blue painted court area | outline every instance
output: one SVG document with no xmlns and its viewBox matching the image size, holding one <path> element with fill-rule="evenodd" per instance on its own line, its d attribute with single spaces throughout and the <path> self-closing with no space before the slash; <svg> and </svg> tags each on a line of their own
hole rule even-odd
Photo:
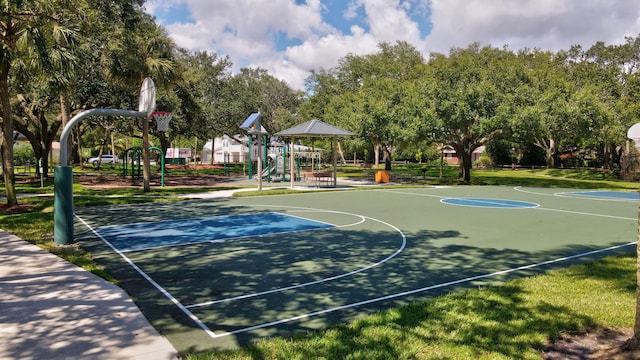
<svg viewBox="0 0 640 360">
<path fill-rule="evenodd" d="M 238 215 L 232 215 L 192 219 L 184 219 L 122 225 L 105 226 L 96 228 L 96 232 L 118 250 L 125 252 L 170 246 L 191 244 L 205 242 L 222 241 L 226 239 L 282 233 L 297 231 L 332 228 L 334 225 L 279 213 L 269 212 Z"/>
<path fill-rule="evenodd" d="M 534 208 L 539 207 L 539 204 L 529 202 L 510 200 L 501 199 L 479 198 L 446 198 L 441 200 L 442 203 L 451 205 L 472 207 L 517 209 L 520 208 Z"/>
<path fill-rule="evenodd" d="M 640 197 L 638 192 L 632 192 L 610 191 L 582 191 L 578 192 L 570 192 L 564 194 L 573 195 L 587 197 L 601 198 L 608 199 L 613 199 L 630 200 L 639 201 Z"/>
</svg>

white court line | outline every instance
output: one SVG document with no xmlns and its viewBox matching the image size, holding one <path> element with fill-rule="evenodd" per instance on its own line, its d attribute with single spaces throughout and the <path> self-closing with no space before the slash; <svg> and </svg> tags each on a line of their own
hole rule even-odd
<svg viewBox="0 0 640 360">
<path fill-rule="evenodd" d="M 88 229 L 104 242 L 115 252 L 120 256 L 153 286 L 163 294 L 192 320 L 211 337 L 216 337 L 216 334 L 211 330 L 197 317 L 192 313 L 167 291 L 156 282 L 123 253 L 116 248 L 108 241 L 98 233 L 95 229 L 76 214 L 74 214 Z"/>
<path fill-rule="evenodd" d="M 578 192 L 580 191 L 568 192 L 558 192 L 553 194 L 556 196 L 565 198 L 580 199 L 594 200 L 603 201 L 627 202 L 638 202 L 638 199 L 627 199 L 610 197 L 602 196 L 594 196 L 584 195 L 584 193 L 592 192 L 596 192 L 600 190 L 594 190 L 590 191 L 584 191 Z"/>
<path fill-rule="evenodd" d="M 464 198 L 448 197 L 440 200 L 440 202 L 447 205 L 469 207 L 481 208 L 500 209 L 528 209 L 537 208 L 541 205 L 537 203 L 514 200 L 503 199 L 504 201 L 508 201 L 519 202 L 523 204 L 531 204 L 535 206 L 528 206 L 513 204 L 509 204 L 499 201 L 502 199 L 492 199 L 488 198 L 484 199 L 478 198 Z M 494 206 L 488 205 L 490 206 L 469 205 L 465 204 L 449 203 L 445 202 L 448 200 L 459 200 L 466 201 L 470 203 L 481 203 L 493 204 Z"/>
<path fill-rule="evenodd" d="M 537 192 L 528 190 L 524 190 L 524 188 L 520 186 L 517 186 L 512 189 L 520 192 L 537 195 L 567 198 L 576 199 L 591 200 L 604 201 L 627 202 L 636 202 L 639 200 L 633 199 L 623 199 L 613 198 L 599 197 L 593 196 L 577 195 L 571 196 L 571 194 L 576 192 L 555 192 L 552 194 Z M 594 192 L 601 190 L 590 190 Z"/>
<path fill-rule="evenodd" d="M 531 194 L 536 195 L 549 196 L 554 197 L 557 195 L 553 194 L 543 193 L 531 191 L 529 190 L 524 190 L 523 187 L 519 186 L 515 186 L 517 187 L 512 188 L 516 191 Z"/>
<path fill-rule="evenodd" d="M 151 246 L 120 250 L 124 253 L 163 249 L 164 248 L 170 248 L 186 246 L 209 243 L 220 243 L 228 241 L 242 240 L 248 238 L 265 236 L 260 234 L 249 235 L 233 237 L 196 240 L 177 243 Z M 313 220 L 299 216 L 288 214 L 278 213 L 282 215 L 298 219 L 308 220 L 331 226 L 336 228 L 340 228 L 354 226 L 362 223 L 366 220 L 362 216 L 354 214 L 355 216 L 360 218 L 360 220 L 349 224 L 337 225 L 322 221 Z M 311 229 L 291 230 L 269 233 L 266 235 L 276 235 L 294 233 L 318 230 L 329 230 L 326 228 L 309 228 Z M 164 220 L 149 222 L 154 224 L 171 221 L 175 222 L 177 220 Z M 194 220 L 200 220 L 213 219 L 217 217 L 211 217 L 209 218 L 185 219 L 185 221 Z M 140 223 L 136 223 L 133 225 L 141 225 L 146 223 L 142 222 Z M 107 227 L 117 227 L 121 225 L 110 225 Z M 232 215 L 224 215 L 223 217 L 227 217 Z"/>
<path fill-rule="evenodd" d="M 509 208 L 506 209 L 531 209 L 540 210 L 551 211 L 574 214 L 580 215 L 600 217 L 616 219 L 637 221 L 639 219 L 636 217 L 632 218 L 592 213 L 564 210 L 559 209 L 545 208 L 540 205 L 537 207 Z M 447 196 L 441 196 L 425 194 L 402 192 L 387 190 L 382 191 L 391 193 L 407 195 L 414 195 L 441 198 L 440 202 L 442 203 L 442 200 L 451 199 L 466 199 L 464 198 L 458 198 Z M 540 193 L 524 190 L 520 187 L 514 187 L 514 190 L 526 193 L 538 195 L 557 197 L 560 193 L 548 194 L 544 193 Z M 593 199 L 586 197 L 572 197 L 570 198 L 587 199 Z M 458 204 L 447 204 L 450 205 L 456 205 Z M 457 205 L 459 206 L 463 206 L 465 205 Z M 604 200 L 602 199 L 596 199 L 599 200 Z"/>
<path fill-rule="evenodd" d="M 384 192 L 388 193 L 405 195 L 418 196 L 431 197 L 443 199 L 448 198 L 450 198 L 450 196 L 435 195 L 429 194 L 414 193 L 410 192 L 405 192 L 389 190 L 371 190 L 373 191 L 380 192 Z"/>
<path fill-rule="evenodd" d="M 200 304 L 194 304 L 187 306 L 182 305 L 179 301 L 157 283 L 122 252 L 117 249 L 79 216 L 74 214 L 87 228 L 103 241 L 114 251 L 118 254 L 151 284 L 157 289 L 179 308 L 202 329 L 212 338 L 217 338 L 226 334 L 217 335 L 211 330 L 197 317 L 188 308 L 200 307 L 217 303 L 232 301 L 254 297 L 299 288 L 330 281 L 360 273 L 382 264 L 397 256 L 406 246 L 406 237 L 402 231 L 396 227 L 380 220 L 342 211 L 326 210 L 302 207 L 277 205 L 262 205 L 258 204 L 253 206 L 290 208 L 318 212 L 327 212 L 341 214 L 352 215 L 360 218 L 364 218 L 384 224 L 399 232 L 402 238 L 402 244 L 395 252 L 384 259 L 368 266 L 354 271 L 315 281 L 283 288 L 275 289 L 268 291 L 219 300 Z"/>
<path fill-rule="evenodd" d="M 544 208 L 541 207 L 536 209 L 539 210 L 550 211 L 559 212 L 573 214 L 590 216 L 608 218 L 614 219 L 627 220 L 638 221 L 637 217 L 632 218 L 626 217 L 617 216 L 601 214 L 590 213 L 574 211 L 565 210 L 548 208 Z"/>
<path fill-rule="evenodd" d="M 313 221 L 330 225 L 335 228 L 339 228 L 355 226 L 363 223 L 366 221 L 365 217 L 357 214 L 350 214 L 361 219 L 358 221 L 350 224 L 338 225 L 326 222 L 313 219 L 312 221 Z M 295 212 L 302 213 L 308 213 L 312 212 L 319 213 L 325 212 L 327 211 L 319 210 L 314 210 L 310 211 L 297 211 Z M 300 216 L 292 215 L 289 213 L 284 214 L 286 215 L 305 220 L 310 220 L 310 219 Z M 317 230 L 315 229 L 310 229 L 313 230 Z"/>
<path fill-rule="evenodd" d="M 309 313 L 258 325 L 223 333 L 216 334 L 215 338 L 238 334 L 282 324 L 290 322 L 309 318 L 329 313 L 369 304 L 393 299 L 431 290 L 474 281 L 496 276 L 539 267 L 574 259 L 585 256 L 593 255 L 622 248 L 628 246 L 635 245 L 636 241 L 624 244 L 587 252 L 579 254 L 513 268 L 486 274 L 469 277 L 457 280 L 421 288 L 381 297 L 371 299 L 332 308 Z"/>
<path fill-rule="evenodd" d="M 247 294 L 234 297 L 216 300 L 184 306 L 188 308 L 202 307 L 225 302 L 229 302 L 261 296 L 284 291 L 306 287 L 335 280 L 357 274 L 378 266 L 389 261 L 403 251 L 406 246 L 406 237 L 402 231 L 393 225 L 377 219 L 346 212 L 331 210 L 325 210 L 294 206 L 276 205 L 251 205 L 254 206 L 275 206 L 285 208 L 300 209 L 349 215 L 365 218 L 382 224 L 390 227 L 400 233 L 402 240 L 401 246 L 393 253 L 384 259 L 365 267 L 353 271 L 314 281 L 255 293 Z"/>
</svg>

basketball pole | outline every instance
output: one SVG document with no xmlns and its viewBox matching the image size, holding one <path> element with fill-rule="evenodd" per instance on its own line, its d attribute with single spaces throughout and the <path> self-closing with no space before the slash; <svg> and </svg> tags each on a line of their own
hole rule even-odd
<svg viewBox="0 0 640 360">
<path fill-rule="evenodd" d="M 638 214 L 636 238 L 636 303 L 634 323 L 634 335 L 627 341 L 627 345 L 637 345 L 637 343 L 640 339 L 640 201 L 638 204 Z M 636 123 L 627 130 L 627 138 L 633 141 L 636 151 L 636 158 L 640 152 L 640 123 Z"/>
<path fill-rule="evenodd" d="M 138 117 L 144 117 L 146 120 L 148 130 L 148 119 L 154 110 L 156 105 L 155 92 L 155 86 L 151 78 L 145 78 L 141 87 L 138 111 L 100 108 L 83 111 L 69 120 L 62 130 L 60 138 L 60 165 L 54 169 L 54 243 L 58 245 L 68 245 L 72 243 L 74 239 L 74 223 L 73 219 L 74 215 L 73 192 L 73 176 L 72 167 L 68 165 L 68 155 L 69 137 L 74 126 L 84 119 L 92 115 L 107 116 Z"/>
<path fill-rule="evenodd" d="M 62 131 L 60 139 L 60 165 L 54 169 L 54 243 L 58 245 L 68 245 L 72 243 L 74 238 L 74 223 L 73 219 L 74 215 L 73 192 L 73 176 L 72 167 L 68 165 L 68 139 L 74 126 L 84 119 L 90 116 L 111 116 L 134 117 L 145 117 L 146 113 L 138 111 L 99 108 L 84 111 L 74 116 L 65 126 Z"/>
<path fill-rule="evenodd" d="M 142 152 L 143 162 L 143 192 L 150 192 L 150 174 L 149 147 L 149 122 L 150 116 L 145 116 L 143 120 L 143 148 Z"/>
</svg>

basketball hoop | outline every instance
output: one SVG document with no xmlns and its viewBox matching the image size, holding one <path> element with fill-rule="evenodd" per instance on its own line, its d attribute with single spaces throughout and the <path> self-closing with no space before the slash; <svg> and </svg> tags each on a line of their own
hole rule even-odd
<svg viewBox="0 0 640 360">
<path fill-rule="evenodd" d="M 165 132 L 168 130 L 168 126 L 173 114 L 172 112 L 155 111 L 152 115 L 153 115 L 154 119 L 156 120 L 157 130 L 161 132 Z"/>
</svg>

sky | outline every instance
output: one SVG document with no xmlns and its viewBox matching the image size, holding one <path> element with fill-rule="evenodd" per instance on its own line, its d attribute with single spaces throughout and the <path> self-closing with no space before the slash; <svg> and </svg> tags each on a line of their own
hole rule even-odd
<svg viewBox="0 0 640 360">
<path fill-rule="evenodd" d="M 608 45 L 624 43 L 626 37 L 640 37 L 640 1 L 635 0 L 187 0 L 147 0 L 144 7 L 168 32 L 178 46 L 228 56 L 235 72 L 244 67 L 261 67 L 293 88 L 302 90 L 311 69 L 330 69 L 338 65 L 338 60 L 348 54 L 363 55 L 377 52 L 379 42 L 395 43 L 398 39 L 410 43 L 427 58 L 431 52 L 448 54 L 451 48 L 465 48 L 473 42 L 516 50 L 527 48 L 556 51 L 567 50 L 574 44 L 587 49 L 599 40 Z"/>
</svg>

